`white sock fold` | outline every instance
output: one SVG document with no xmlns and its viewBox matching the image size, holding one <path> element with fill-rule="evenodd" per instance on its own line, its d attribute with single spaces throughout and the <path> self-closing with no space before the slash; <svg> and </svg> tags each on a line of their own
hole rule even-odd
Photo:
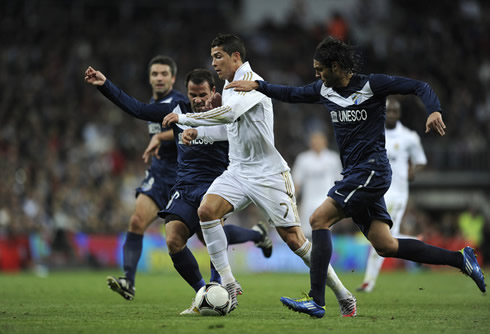
<svg viewBox="0 0 490 334">
<path fill-rule="evenodd" d="M 312 243 L 308 240 L 306 240 L 304 244 L 301 247 L 294 251 L 294 253 L 300 257 L 309 268 L 310 266 L 311 253 L 312 247 Z"/>
<path fill-rule="evenodd" d="M 235 281 L 235 279 L 232 273 L 228 258 L 227 249 L 227 239 L 220 219 L 210 221 L 200 223 L 204 239 L 205 240 L 210 258 L 215 268 L 221 276 L 222 282 L 222 286 Z"/>
</svg>

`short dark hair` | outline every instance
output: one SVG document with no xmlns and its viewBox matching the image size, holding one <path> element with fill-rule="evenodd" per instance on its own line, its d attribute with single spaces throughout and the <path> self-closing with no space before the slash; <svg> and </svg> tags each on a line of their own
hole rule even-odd
<svg viewBox="0 0 490 334">
<path fill-rule="evenodd" d="M 210 70 L 204 69 L 195 69 L 187 73 L 185 80 L 185 87 L 187 88 L 190 81 L 194 82 L 193 83 L 198 85 L 204 82 L 208 82 L 211 90 L 215 87 L 215 79 L 213 75 Z"/>
<path fill-rule="evenodd" d="M 330 67 L 336 61 L 342 70 L 348 73 L 353 73 L 358 70 L 361 62 L 359 55 L 353 47 L 333 37 L 329 36 L 319 43 L 315 52 L 314 58 L 325 66 Z"/>
<path fill-rule="evenodd" d="M 246 51 L 245 46 L 242 40 L 237 36 L 233 34 L 220 34 L 216 37 L 215 37 L 211 44 L 211 48 L 217 47 L 221 46 L 225 52 L 231 56 L 234 52 L 239 52 L 240 56 L 242 62 L 245 62 L 246 58 Z"/>
<path fill-rule="evenodd" d="M 162 55 L 157 55 L 151 59 L 148 65 L 148 72 L 150 75 L 151 67 L 153 64 L 157 64 L 168 65 L 170 69 L 171 73 L 172 76 L 176 76 L 177 70 L 177 66 L 174 60 L 170 57 Z"/>
</svg>

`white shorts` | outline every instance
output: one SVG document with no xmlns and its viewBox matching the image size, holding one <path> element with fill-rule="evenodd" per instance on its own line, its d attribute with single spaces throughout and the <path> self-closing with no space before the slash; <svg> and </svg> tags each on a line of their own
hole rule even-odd
<svg viewBox="0 0 490 334">
<path fill-rule="evenodd" d="M 400 228 L 407 205 L 408 197 L 401 194 L 391 193 L 387 192 L 384 197 L 386 204 L 387 209 L 392 219 L 393 225 L 391 231 L 392 235 L 396 237 L 400 233 Z"/>
<path fill-rule="evenodd" d="M 300 226 L 300 222 L 298 214 L 294 192 L 294 187 L 291 176 L 289 172 L 284 172 L 280 174 L 265 177 L 247 178 L 234 174 L 233 171 L 226 170 L 222 175 L 215 179 L 205 194 L 215 194 L 227 200 L 234 208 L 234 213 L 247 207 L 250 203 L 254 203 L 269 218 L 269 222 L 276 227 L 281 227 Z"/>
</svg>

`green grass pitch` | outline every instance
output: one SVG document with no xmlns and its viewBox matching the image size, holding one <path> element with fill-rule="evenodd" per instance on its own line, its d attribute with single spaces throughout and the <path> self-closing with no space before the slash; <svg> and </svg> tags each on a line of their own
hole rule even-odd
<svg viewBox="0 0 490 334">
<path fill-rule="evenodd" d="M 480 292 L 472 280 L 454 270 L 436 271 L 424 271 L 417 273 L 396 272 L 382 273 L 374 291 L 369 294 L 355 293 L 358 300 L 358 317 L 341 319 L 334 294 L 327 290 L 327 313 L 323 319 L 313 319 L 303 314 L 295 313 L 282 306 L 278 299 L 282 295 L 297 297 L 309 288 L 309 277 L 305 274 L 275 273 L 240 273 L 236 275 L 244 290 L 237 309 L 225 317 L 179 316 L 179 312 L 189 306 L 194 293 L 176 273 L 158 274 L 138 274 L 136 296 L 134 301 L 129 302 L 107 288 L 104 278 L 109 274 L 116 272 L 97 271 L 65 272 L 52 273 L 45 279 L 32 274 L 0 275 L 0 333 L 190 333 L 194 334 L 217 333 L 282 333 L 482 333 L 490 333 L 490 298 Z M 346 286 L 354 292 L 362 277 L 360 273 L 338 273 Z"/>
</svg>

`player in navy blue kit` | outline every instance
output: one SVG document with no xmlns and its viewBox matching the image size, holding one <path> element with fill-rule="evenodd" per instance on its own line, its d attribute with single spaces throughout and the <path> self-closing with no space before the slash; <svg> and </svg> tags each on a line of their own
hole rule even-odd
<svg viewBox="0 0 490 334">
<path fill-rule="evenodd" d="M 149 134 L 152 142 L 159 141 L 158 158 L 151 159 L 151 166 L 146 172 L 146 176 L 136 191 L 136 203 L 134 211 L 130 219 L 129 226 L 123 250 L 123 267 L 125 276 L 118 278 L 111 276 L 107 277 L 107 281 L 110 287 L 119 293 L 127 300 L 133 300 L 135 293 L 134 289 L 137 266 L 142 252 L 143 236 L 148 227 L 157 217 L 158 212 L 167 205 L 169 193 L 176 181 L 177 161 L 177 148 L 173 140 L 173 133 L 162 128 L 160 122 L 148 122 Z M 149 103 L 161 104 L 179 101 L 187 101 L 186 96 L 172 88 L 176 78 L 177 66 L 173 59 L 166 56 L 159 55 L 150 60 L 148 66 L 149 82 L 152 88 L 152 96 Z"/>
<path fill-rule="evenodd" d="M 395 239 L 390 232 L 392 224 L 391 218 L 387 211 L 383 196 L 390 186 L 391 178 L 391 169 L 385 149 L 385 104 L 387 95 L 406 94 L 416 94 L 425 105 L 428 116 L 425 132 L 435 131 L 441 136 L 445 134 L 439 99 L 427 83 L 406 78 L 378 74 L 364 75 L 355 73 L 358 62 L 356 53 L 352 47 L 329 36 L 318 45 L 314 56 L 313 67 L 319 80 L 303 87 L 292 87 L 270 84 L 264 81 L 242 81 L 229 83 L 225 88 L 233 88 L 238 91 L 249 91 L 254 89 L 268 96 L 285 102 L 296 103 L 313 103 L 324 104 L 331 116 L 343 166 L 343 179 L 337 182 L 330 190 L 327 198 L 315 211 L 310 218 L 313 246 L 311 258 L 310 277 L 311 290 L 305 298 L 295 298 L 281 297 L 282 303 L 293 310 L 321 318 L 325 313 L 325 290 L 327 270 L 332 253 L 331 227 L 345 217 L 351 217 L 379 254 L 384 257 L 395 257 L 422 263 L 454 266 L 472 278 L 482 292 L 486 291 L 484 278 L 472 248 L 466 247 L 460 251 L 450 251 L 432 246 L 415 239 Z"/>
<path fill-rule="evenodd" d="M 181 125 L 173 125 L 173 133 L 178 152 L 177 159 L 178 166 L 176 183 L 170 192 L 170 199 L 164 210 L 157 213 L 165 219 L 166 241 L 169 252 L 176 269 L 187 282 L 196 291 L 205 284 L 201 274 L 196 260 L 186 245 L 188 239 L 195 233 L 200 233 L 200 226 L 197 210 L 204 194 L 210 185 L 228 166 L 228 142 L 225 134 L 222 141 L 211 142 L 200 140 L 195 140 L 189 145 L 184 145 L 184 130 L 191 128 Z M 97 86 L 101 93 L 129 114 L 137 118 L 153 122 L 159 122 L 170 112 L 185 113 L 202 111 L 206 106 L 206 102 L 213 99 L 215 92 L 215 85 L 214 78 L 210 71 L 198 69 L 190 72 L 185 79 L 188 100 L 177 100 L 162 104 L 145 104 L 127 95 L 113 84 L 100 72 L 89 67 L 86 72 L 86 81 Z M 272 249 L 272 244 L 264 224 L 257 224 L 251 230 L 231 225 L 226 229 L 227 237 L 230 244 L 254 241 L 258 247 L 262 248 L 265 257 L 270 257 Z M 189 309 L 185 310 L 182 314 L 196 314 L 196 308 L 192 304 Z M 210 279 L 219 282 L 219 276 L 213 271 L 215 276 Z"/>
</svg>

